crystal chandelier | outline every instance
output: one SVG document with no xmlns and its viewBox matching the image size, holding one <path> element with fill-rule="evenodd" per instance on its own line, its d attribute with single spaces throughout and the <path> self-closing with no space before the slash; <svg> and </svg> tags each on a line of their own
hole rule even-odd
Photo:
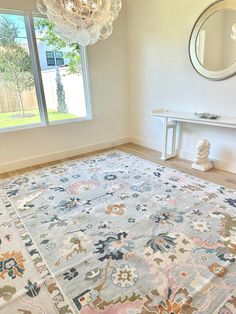
<svg viewBox="0 0 236 314">
<path fill-rule="evenodd" d="M 236 23 L 232 26 L 232 30 L 231 39 L 236 41 Z"/>
<path fill-rule="evenodd" d="M 121 0 L 38 0 L 38 10 L 49 18 L 55 25 L 55 33 L 68 43 L 78 43 L 83 46 L 91 45 L 95 43 L 100 39 L 107 39 L 111 34 L 113 30 L 112 24 L 117 17 L 122 5 Z"/>
</svg>

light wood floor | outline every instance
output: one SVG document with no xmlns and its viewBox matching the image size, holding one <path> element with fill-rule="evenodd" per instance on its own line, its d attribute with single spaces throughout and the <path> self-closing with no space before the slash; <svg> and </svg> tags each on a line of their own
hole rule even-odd
<svg viewBox="0 0 236 314">
<path fill-rule="evenodd" d="M 137 156 L 157 163 L 168 167 L 176 169 L 197 177 L 207 180 L 226 187 L 231 188 L 236 190 L 236 175 L 234 174 L 225 172 L 217 169 L 213 169 L 207 172 L 201 172 L 191 169 L 191 162 L 178 158 L 174 158 L 168 161 L 162 161 L 160 158 L 160 153 L 155 151 L 135 144 L 130 143 L 128 144 L 119 146 L 108 149 L 102 150 L 92 153 L 85 154 L 48 163 L 35 166 L 6 173 L 0 175 L 0 179 L 3 179 L 22 174 L 26 172 L 31 171 L 63 162 L 75 159 L 79 157 L 84 157 L 93 155 L 94 153 L 98 153 L 108 151 L 116 148 L 120 150 Z"/>
</svg>

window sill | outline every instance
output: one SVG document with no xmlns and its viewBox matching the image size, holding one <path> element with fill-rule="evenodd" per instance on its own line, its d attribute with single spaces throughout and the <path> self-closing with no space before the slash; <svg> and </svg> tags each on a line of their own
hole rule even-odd
<svg viewBox="0 0 236 314">
<path fill-rule="evenodd" d="M 88 117 L 79 118 L 69 119 L 54 121 L 50 121 L 49 125 L 46 125 L 50 127 L 51 126 L 53 126 L 63 124 L 74 123 L 86 121 L 92 120 L 92 117 L 90 116 L 86 116 Z"/>
<path fill-rule="evenodd" d="M 3 133 L 17 132 L 22 131 L 36 129 L 48 127 L 52 127 L 60 125 L 76 123 L 85 121 L 89 121 L 93 120 L 92 116 L 86 116 L 88 117 L 80 118 L 70 119 L 59 121 L 51 121 L 50 124 L 47 125 L 40 123 L 35 124 L 18 126 L 14 127 L 4 128 L 0 128 L 0 134 Z"/>
</svg>

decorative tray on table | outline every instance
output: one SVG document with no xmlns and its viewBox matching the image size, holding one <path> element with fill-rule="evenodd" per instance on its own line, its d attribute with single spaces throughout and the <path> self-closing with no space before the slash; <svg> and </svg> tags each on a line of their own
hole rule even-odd
<svg viewBox="0 0 236 314">
<path fill-rule="evenodd" d="M 195 112 L 194 115 L 199 118 L 203 119 L 207 119 L 216 120 L 220 118 L 221 116 L 219 115 L 205 112 L 203 113 L 199 113 Z"/>
</svg>

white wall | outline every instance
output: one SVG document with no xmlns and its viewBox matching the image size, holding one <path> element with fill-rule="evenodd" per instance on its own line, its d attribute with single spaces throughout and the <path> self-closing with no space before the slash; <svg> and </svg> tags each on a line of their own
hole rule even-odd
<svg viewBox="0 0 236 314">
<path fill-rule="evenodd" d="M 11 9 L 26 10 L 33 11 L 31 10 L 36 10 L 36 4 L 37 0 L 0 0 L 0 7 L 2 8 Z"/>
<path fill-rule="evenodd" d="M 128 105 L 127 96 L 127 56 L 126 41 L 125 37 L 126 33 L 126 25 L 125 10 L 122 10 L 117 20 L 114 25 L 114 31 L 111 37 L 108 39 L 88 48 L 88 57 L 91 87 L 91 91 L 93 111 L 93 120 L 89 121 L 65 124 L 6 133 L 0 133 L 0 172 L 7 171 L 12 169 L 57 159 L 87 151 L 110 146 L 128 141 L 128 124 L 127 109 Z"/>
<path fill-rule="evenodd" d="M 163 108 L 174 110 L 191 112 L 200 111 L 208 111 L 231 116 L 236 116 L 236 77 L 224 81 L 216 82 L 208 80 L 200 76 L 193 68 L 189 60 L 188 51 L 188 43 L 191 30 L 197 18 L 206 7 L 214 1 L 207 0 L 196 1 L 182 0 L 150 0 L 146 1 L 140 0 L 127 0 L 129 68 L 129 88 L 130 112 L 132 119 L 132 123 L 130 131 L 133 141 L 157 149 L 161 149 L 161 124 L 159 120 L 152 118 L 150 113 L 154 109 Z M 209 139 L 212 145 L 211 157 L 218 160 L 216 164 L 218 167 L 236 172 L 236 130 L 186 124 L 183 128 L 183 136 L 181 144 L 181 155 L 186 158 L 192 158 L 196 142 L 200 138 L 205 137 Z"/>
</svg>

